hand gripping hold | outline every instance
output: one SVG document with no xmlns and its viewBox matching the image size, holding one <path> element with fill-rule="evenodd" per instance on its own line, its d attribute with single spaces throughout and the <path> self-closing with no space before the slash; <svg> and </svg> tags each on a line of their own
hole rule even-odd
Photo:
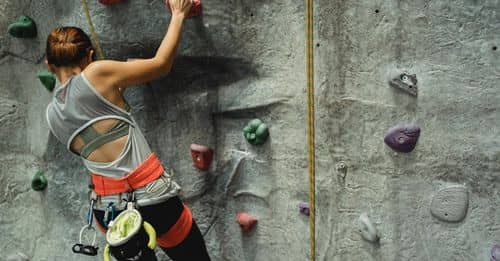
<svg viewBox="0 0 500 261">
<path fill-rule="evenodd" d="M 190 11 L 187 17 L 188 18 L 197 17 L 195 16 L 200 16 L 201 14 L 202 7 L 201 0 L 193 0 L 193 3 Z M 169 10 L 171 10 L 169 0 L 165 0 L 166 3 Z"/>
</svg>

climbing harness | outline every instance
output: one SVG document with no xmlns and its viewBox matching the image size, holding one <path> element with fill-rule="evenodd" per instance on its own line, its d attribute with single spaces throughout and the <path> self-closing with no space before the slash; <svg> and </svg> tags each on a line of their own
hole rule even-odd
<svg viewBox="0 0 500 261">
<path fill-rule="evenodd" d="M 86 225 L 82 227 L 80 231 L 79 238 L 79 243 L 73 245 L 72 250 L 74 253 L 86 255 L 91 256 L 96 256 L 98 252 L 98 248 L 96 244 L 97 231 L 95 229 L 92 225 L 93 219 L 93 209 L 95 200 L 91 199 L 90 201 L 89 208 L 86 219 Z M 83 240 L 85 233 L 90 233 L 92 239 L 90 244 L 83 244 Z"/>
<path fill-rule="evenodd" d="M 156 232 L 150 224 L 142 219 L 140 212 L 136 208 L 136 203 L 135 194 L 133 191 L 129 196 L 126 210 L 119 214 L 115 219 L 110 222 L 106 235 L 107 244 L 104 249 L 103 256 L 105 261 L 109 261 L 111 256 L 115 257 L 118 260 L 155 260 L 154 248 L 156 247 Z"/>
<path fill-rule="evenodd" d="M 306 70 L 307 77 L 308 117 L 308 155 L 310 198 L 310 215 L 309 219 L 310 229 L 310 261 L 316 261 L 315 248 L 315 134 L 314 111 L 314 58 L 313 39 L 314 41 L 313 32 L 313 0 L 305 0 L 306 8 L 306 30 L 307 36 L 306 45 L 307 51 L 306 55 L 307 59 Z"/>
<path fill-rule="evenodd" d="M 88 0 L 82 0 L 83 7 L 87 20 L 91 34 L 91 38 L 96 51 L 97 55 L 99 59 L 104 59 L 104 54 L 99 43 L 99 41 L 90 13 L 88 5 Z"/>
</svg>

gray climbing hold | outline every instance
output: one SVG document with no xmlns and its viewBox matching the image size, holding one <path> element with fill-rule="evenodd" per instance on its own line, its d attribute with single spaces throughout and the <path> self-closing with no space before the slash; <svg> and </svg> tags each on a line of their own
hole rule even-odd
<svg viewBox="0 0 500 261">
<path fill-rule="evenodd" d="M 6 259 L 6 261 L 30 261 L 30 260 L 25 254 L 18 252 L 19 253 L 9 255 Z"/>
<path fill-rule="evenodd" d="M 388 80 L 388 84 L 392 87 L 400 90 L 409 94 L 413 96 L 417 96 L 418 94 L 417 78 L 415 74 L 410 74 L 406 71 L 402 71 L 395 74 L 391 75 Z"/>
<path fill-rule="evenodd" d="M 432 215 L 440 220 L 447 222 L 458 222 L 462 221 L 465 217 L 468 209 L 469 198 L 468 197 L 468 193 L 465 187 L 461 186 L 454 186 L 445 188 L 437 192 L 434 196 L 432 200 L 430 210 Z"/>
<path fill-rule="evenodd" d="M 369 218 L 367 213 L 362 213 L 359 218 L 358 221 L 358 230 L 364 240 L 365 238 L 365 240 L 373 243 L 378 242 L 380 238 L 379 235 L 378 231 L 375 226 L 371 221 Z"/>
<path fill-rule="evenodd" d="M 491 250 L 490 261 L 500 261 L 500 245 L 495 245 Z"/>
<path fill-rule="evenodd" d="M 347 174 L 348 167 L 346 163 L 342 161 L 340 162 L 338 162 L 335 167 L 336 167 L 336 169 L 339 175 L 343 178 L 345 178 Z"/>
</svg>

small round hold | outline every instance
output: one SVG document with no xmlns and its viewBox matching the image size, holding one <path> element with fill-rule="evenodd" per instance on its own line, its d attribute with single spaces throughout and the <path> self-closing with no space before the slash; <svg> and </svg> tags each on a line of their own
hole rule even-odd
<svg viewBox="0 0 500 261">
<path fill-rule="evenodd" d="M 256 218 L 252 216 L 245 212 L 239 212 L 236 217 L 236 221 L 240 226 L 244 233 L 245 232 L 250 232 L 257 223 L 258 222 Z"/>
<path fill-rule="evenodd" d="M 44 190 L 47 186 L 48 185 L 48 181 L 43 172 L 42 171 L 38 171 L 34 176 L 32 180 L 31 185 L 32 189 L 36 191 L 40 191 Z"/>
<path fill-rule="evenodd" d="M 310 207 L 309 203 L 308 203 L 303 202 L 299 203 L 299 209 L 300 213 L 305 214 L 303 215 L 309 216 L 310 214 Z"/>
</svg>

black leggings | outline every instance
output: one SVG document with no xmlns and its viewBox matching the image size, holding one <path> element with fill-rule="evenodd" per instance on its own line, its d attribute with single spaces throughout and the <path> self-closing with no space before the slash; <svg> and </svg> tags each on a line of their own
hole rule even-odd
<svg viewBox="0 0 500 261">
<path fill-rule="evenodd" d="M 167 232 L 177 221 L 181 215 L 184 208 L 181 200 L 177 197 L 173 197 L 166 201 L 161 203 L 149 206 L 145 206 L 138 209 L 144 220 L 151 224 L 155 229 L 157 235 L 161 235 Z M 210 261 L 203 237 L 194 219 L 190 232 L 181 243 L 174 247 L 166 248 L 161 247 L 164 252 L 174 261 Z M 105 227 L 103 222 L 104 216 L 104 211 L 100 210 L 94 210 L 95 219 L 96 219 L 100 226 Z M 116 212 L 116 216 L 120 214 L 120 212 Z"/>
</svg>

